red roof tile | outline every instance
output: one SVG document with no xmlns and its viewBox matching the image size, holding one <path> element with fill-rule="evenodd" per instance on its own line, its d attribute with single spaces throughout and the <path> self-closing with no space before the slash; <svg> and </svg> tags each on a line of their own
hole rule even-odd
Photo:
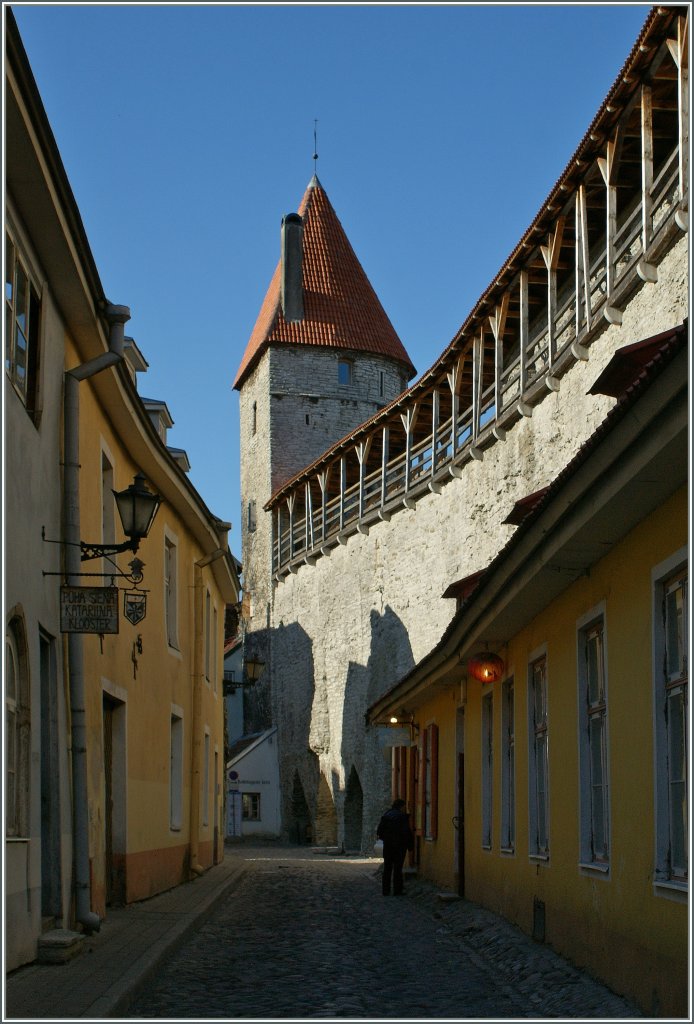
<svg viewBox="0 0 694 1024">
<path fill-rule="evenodd" d="M 302 274 L 304 315 L 302 321 L 289 323 L 284 319 L 280 299 L 280 262 L 276 268 L 235 379 L 234 388 L 238 389 L 265 349 L 274 344 L 312 345 L 368 352 L 398 361 L 406 367 L 409 378 L 414 375 L 415 369 L 368 279 L 320 182 L 314 177 L 307 188 L 298 211 L 304 221 Z"/>
</svg>

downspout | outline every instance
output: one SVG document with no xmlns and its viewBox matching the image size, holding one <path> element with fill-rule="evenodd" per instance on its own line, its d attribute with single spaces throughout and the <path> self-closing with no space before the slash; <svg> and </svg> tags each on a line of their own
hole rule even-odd
<svg viewBox="0 0 694 1024">
<path fill-rule="evenodd" d="M 79 382 L 121 362 L 123 358 L 124 324 L 130 319 L 129 307 L 108 304 L 103 312 L 110 325 L 109 351 L 64 373 L 64 521 L 65 568 L 68 585 L 79 585 L 81 560 L 80 543 L 79 458 Z M 87 774 L 86 695 L 83 661 L 83 642 L 81 633 L 68 633 L 67 638 L 70 696 L 73 808 L 73 842 L 76 918 L 88 935 L 100 929 L 101 919 L 91 909 L 91 887 L 89 857 L 89 830 Z"/>
<path fill-rule="evenodd" d="M 200 733 L 202 712 L 202 692 L 204 669 L 204 622 L 205 608 L 203 578 L 202 569 L 226 554 L 225 549 L 219 548 L 194 563 L 194 652 L 192 686 L 192 771 L 190 800 L 189 871 L 198 876 L 203 875 L 206 869 L 199 863 L 200 800 L 201 796 L 201 751 L 202 745 Z"/>
</svg>

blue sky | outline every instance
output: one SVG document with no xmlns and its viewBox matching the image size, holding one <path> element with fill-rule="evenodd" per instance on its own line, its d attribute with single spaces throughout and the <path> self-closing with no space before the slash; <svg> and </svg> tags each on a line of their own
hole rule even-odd
<svg viewBox="0 0 694 1024">
<path fill-rule="evenodd" d="M 279 255 L 280 217 L 296 209 L 313 172 L 313 119 L 318 119 L 318 175 L 373 286 L 420 374 L 435 361 L 528 226 L 586 130 L 638 36 L 649 4 L 384 4 L 209 4 L 13 4 L 13 10 L 76 198 L 107 297 L 132 309 L 128 328 L 151 366 L 140 379 L 140 394 L 166 401 L 175 422 L 168 442 L 189 452 L 192 481 L 215 514 L 232 522 L 231 548 L 240 557 L 238 397 L 232 382 Z"/>
</svg>

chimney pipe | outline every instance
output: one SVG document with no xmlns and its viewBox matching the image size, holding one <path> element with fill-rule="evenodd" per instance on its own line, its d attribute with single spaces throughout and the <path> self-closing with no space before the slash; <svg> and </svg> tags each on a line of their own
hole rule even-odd
<svg viewBox="0 0 694 1024">
<path fill-rule="evenodd" d="M 289 323 L 303 321 L 302 261 L 303 251 L 303 222 L 301 217 L 294 212 L 283 217 L 281 231 L 281 301 L 284 318 Z"/>
</svg>

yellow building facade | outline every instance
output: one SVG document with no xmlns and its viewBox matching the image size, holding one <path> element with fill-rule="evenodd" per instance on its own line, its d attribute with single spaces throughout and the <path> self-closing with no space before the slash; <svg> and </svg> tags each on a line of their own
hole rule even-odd
<svg viewBox="0 0 694 1024">
<path fill-rule="evenodd" d="M 684 1016 L 688 1003 L 688 520 L 685 326 L 680 330 L 679 353 L 659 354 L 644 375 L 668 363 L 654 380 L 634 384 L 587 446 L 540 501 L 461 606 L 438 647 L 369 712 L 372 724 L 409 721 L 413 746 L 393 749 L 393 794 L 406 797 L 417 828 L 417 868 L 431 880 L 497 912 L 628 997 L 650 1016 Z M 474 675 L 491 652 L 504 667 L 487 683 Z M 628 417 L 641 418 L 639 430 L 628 437 Z"/>
<path fill-rule="evenodd" d="M 82 933 L 96 932 L 111 906 L 140 900 L 194 878 L 223 856 L 224 729 L 223 668 L 225 612 L 239 601 L 237 565 L 228 548 L 229 524 L 212 513 L 189 479 L 186 454 L 166 444 L 171 418 L 165 404 L 140 397 L 136 378 L 148 366 L 133 339 L 124 336 L 130 312 L 107 298 L 12 15 L 8 8 L 6 42 L 6 194 L 5 551 L 4 607 L 5 623 L 5 925 L 7 970 L 40 958 L 68 958 L 78 950 Z M 134 482 L 159 498 L 158 511 L 135 551 L 125 539 L 114 493 L 127 491 Z M 63 599 L 72 594 L 71 610 L 87 598 L 90 587 L 97 607 L 108 612 L 98 626 L 67 613 Z"/>
<path fill-rule="evenodd" d="M 111 533 L 117 543 L 123 540 L 111 492 L 123 490 L 140 470 L 163 500 L 151 529 L 137 554 L 145 564 L 142 584 L 128 589 L 146 593 L 146 617 L 133 626 L 121 616 L 120 634 L 84 638 L 89 764 L 90 861 L 96 913 L 103 913 L 108 900 L 138 900 L 177 884 L 220 860 L 223 852 L 223 774 L 224 766 L 223 665 L 225 606 L 239 599 L 228 550 L 220 545 L 224 524 L 216 524 L 190 501 L 177 470 L 147 417 L 140 414 L 136 439 L 115 429 L 107 408 L 111 400 L 134 406 L 126 411 L 137 423 L 137 395 L 125 379 L 103 382 L 101 394 L 86 380 L 80 386 L 80 500 L 82 536 L 102 541 Z M 84 360 L 67 338 L 66 363 L 69 367 Z M 109 564 L 100 559 L 83 563 L 83 569 L 109 570 Z M 120 569 L 128 572 L 129 553 L 117 558 Z M 122 587 L 120 601 L 129 584 L 116 576 L 113 581 Z"/>
</svg>

